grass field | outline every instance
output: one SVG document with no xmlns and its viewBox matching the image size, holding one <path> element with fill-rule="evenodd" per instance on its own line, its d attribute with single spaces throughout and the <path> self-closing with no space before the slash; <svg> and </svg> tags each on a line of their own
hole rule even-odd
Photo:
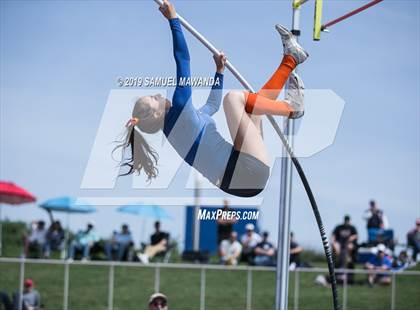
<svg viewBox="0 0 420 310">
<path fill-rule="evenodd" d="M 105 266 L 75 265 L 70 265 L 69 304 L 69 310 L 98 310 L 107 309 L 108 301 L 108 283 L 109 267 Z M 154 290 L 155 269 L 140 265 L 136 266 L 115 266 L 114 303 L 114 310 L 125 310 L 146 309 L 147 299 Z M 206 270 L 206 294 L 205 302 L 207 310 L 246 309 L 247 271 L 233 270 Z M 161 283 L 160 290 L 169 296 L 171 310 L 194 310 L 199 309 L 200 288 L 200 270 L 160 268 Z M 64 267 L 60 265 L 44 265 L 33 263 L 27 263 L 25 269 L 25 277 L 33 278 L 41 294 L 47 310 L 62 310 L 64 285 Z M 370 288 L 365 284 L 366 276 L 359 274 L 356 278 L 357 284 L 348 287 L 348 309 L 390 309 L 391 297 L 391 287 L 377 287 Z M 299 309 L 331 309 L 331 292 L 329 288 L 325 288 L 314 284 L 315 273 L 299 273 Z M 252 309 L 261 310 L 274 309 L 275 273 L 271 271 L 253 271 L 252 302 Z M 407 310 L 420 309 L 420 277 L 398 274 L 396 278 L 396 309 Z M 10 293 L 18 289 L 19 281 L 19 264 L 0 262 L 0 290 Z M 294 302 L 294 288 L 295 272 L 290 274 L 289 308 L 293 310 Z M 340 299 L 343 294 L 340 287 Z"/>
<path fill-rule="evenodd" d="M 108 293 L 108 278 L 109 270 L 108 266 L 71 265 L 70 270 L 69 309 L 107 309 Z M 155 272 L 153 268 L 142 267 L 115 266 L 114 306 L 115 310 L 143 309 L 149 295 L 153 293 Z M 207 270 L 206 275 L 206 309 L 246 309 L 247 272 L 234 270 L 223 271 L 219 270 Z M 160 272 L 161 280 L 161 291 L 169 296 L 171 309 L 189 310 L 199 309 L 200 283 L 200 270 L 176 269 L 161 268 Z M 26 276 L 34 279 L 43 299 L 47 309 L 62 309 L 63 298 L 64 276 L 64 267 L 59 265 L 44 265 L 29 263 L 25 269 Z M 348 309 L 390 309 L 390 287 L 376 287 L 370 288 L 363 282 L 364 276 L 358 276 L 359 283 L 348 288 Z M 300 273 L 299 309 L 330 309 L 331 301 L 330 289 L 318 286 L 313 283 L 315 274 Z M 275 272 L 271 271 L 253 271 L 252 309 L 274 309 Z M 396 277 L 396 309 L 406 310 L 413 309 L 419 309 L 420 301 L 420 278 L 401 274 Z M 10 293 L 18 289 L 19 273 L 19 265 L 15 263 L 0 263 L 0 288 Z M 293 309 L 294 298 L 293 293 L 295 275 L 292 271 L 290 281 L 289 306 Z"/>
</svg>

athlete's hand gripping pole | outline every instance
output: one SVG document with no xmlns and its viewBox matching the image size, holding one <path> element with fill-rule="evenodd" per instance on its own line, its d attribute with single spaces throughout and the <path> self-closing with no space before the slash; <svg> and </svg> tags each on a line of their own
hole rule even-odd
<svg viewBox="0 0 420 310">
<path fill-rule="evenodd" d="M 215 55 L 219 56 L 221 52 L 217 49 L 203 36 L 192 26 L 181 16 L 177 13 L 177 17 L 180 21 L 183 27 L 186 29 L 195 37 L 205 46 L 209 49 L 212 54 Z M 235 76 L 242 85 L 245 88 L 251 92 L 255 92 L 253 88 L 230 62 L 227 60 L 225 65 L 228 70 Z M 153 0 L 160 6 L 164 5 L 162 0 L 161 0 Z"/>
</svg>

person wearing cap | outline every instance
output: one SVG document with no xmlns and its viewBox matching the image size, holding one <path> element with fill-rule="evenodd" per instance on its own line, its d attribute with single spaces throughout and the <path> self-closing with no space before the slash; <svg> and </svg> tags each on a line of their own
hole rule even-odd
<svg viewBox="0 0 420 310">
<path fill-rule="evenodd" d="M 28 278 L 24 280 L 24 288 L 22 298 L 22 309 L 25 310 L 40 310 L 44 307 L 41 304 L 41 297 L 39 293 L 36 289 L 34 289 L 35 284 L 33 280 Z M 14 295 L 13 293 L 12 309 L 18 309 L 19 307 L 19 302 L 20 300 L 19 293 L 15 293 Z"/>
<path fill-rule="evenodd" d="M 241 242 L 243 247 L 242 256 L 241 260 L 249 263 L 253 263 L 254 255 L 254 250 L 258 243 L 260 243 L 262 240 L 261 236 L 257 233 L 255 232 L 255 228 L 254 224 L 250 223 L 249 223 L 245 225 L 246 232 L 241 238 Z"/>
<path fill-rule="evenodd" d="M 76 234 L 75 239 L 71 242 L 69 250 L 69 255 L 68 259 L 73 260 L 77 250 L 82 251 L 82 261 L 85 261 L 89 259 L 90 251 L 91 247 L 97 242 L 99 241 L 99 237 L 96 232 L 94 228 L 94 222 L 90 220 L 87 224 L 86 230 L 81 230 Z"/>
<path fill-rule="evenodd" d="M 413 251 L 412 254 L 412 259 L 415 264 L 417 260 L 417 256 L 420 251 L 420 218 L 417 218 L 415 223 L 416 227 L 407 233 L 407 243 L 408 247 L 411 247 Z"/>
<path fill-rule="evenodd" d="M 166 296 L 164 294 L 160 293 L 155 293 L 150 296 L 148 304 L 148 310 L 160 310 L 165 309 L 163 310 L 168 310 L 168 300 Z"/>
<path fill-rule="evenodd" d="M 385 253 L 386 249 L 385 245 L 379 244 L 376 248 L 376 255 L 370 258 L 365 266 L 369 271 L 373 271 L 368 274 L 368 282 L 370 286 L 374 285 L 376 283 L 387 285 L 391 283 L 391 278 L 390 274 L 382 273 L 377 273 L 377 271 L 390 271 L 392 267 L 392 261 Z"/>
<path fill-rule="evenodd" d="M 266 230 L 263 234 L 263 238 L 261 242 L 257 244 L 254 251 L 255 255 L 254 263 L 258 266 L 275 266 L 275 261 L 276 251 L 274 245 L 270 242 L 268 240 L 269 233 Z"/>
<path fill-rule="evenodd" d="M 242 245 L 237 241 L 237 233 L 233 230 L 229 238 L 222 241 L 219 247 L 219 251 L 220 261 L 222 264 L 229 265 L 237 265 L 238 261 L 239 256 L 240 257 L 242 249 Z"/>
</svg>

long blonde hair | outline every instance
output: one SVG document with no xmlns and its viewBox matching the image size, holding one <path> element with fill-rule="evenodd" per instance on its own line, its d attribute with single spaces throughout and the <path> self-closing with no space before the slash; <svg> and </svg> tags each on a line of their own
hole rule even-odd
<svg viewBox="0 0 420 310">
<path fill-rule="evenodd" d="M 158 170 L 157 165 L 159 156 L 155 149 L 148 143 L 141 132 L 152 134 L 157 132 L 163 128 L 163 118 L 161 121 L 157 120 L 153 117 L 153 112 L 149 106 L 145 104 L 143 100 L 146 97 L 141 97 L 136 102 L 132 114 L 132 118 L 127 122 L 125 136 L 122 140 L 116 142 L 120 143 L 114 148 L 112 152 L 116 151 L 118 149 L 122 148 L 122 157 L 120 163 L 120 167 L 127 167 L 129 168 L 128 172 L 120 174 L 120 176 L 125 176 L 137 172 L 139 175 L 142 169 L 145 173 L 149 182 L 158 175 Z M 128 149 L 129 149 L 131 157 L 126 158 L 126 154 Z"/>
</svg>

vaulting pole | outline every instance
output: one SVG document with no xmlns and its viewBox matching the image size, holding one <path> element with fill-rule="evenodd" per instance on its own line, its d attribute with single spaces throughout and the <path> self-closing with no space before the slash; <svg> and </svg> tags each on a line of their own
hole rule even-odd
<svg viewBox="0 0 420 310">
<path fill-rule="evenodd" d="M 334 309 L 339 309 L 335 272 L 334 271 L 334 266 L 331 249 L 328 240 L 317 205 L 316 201 L 305 174 L 288 141 L 272 115 L 266 115 L 271 124 L 281 140 L 286 151 L 289 155 L 301 179 L 303 185 L 307 194 L 318 226 L 327 260 L 331 284 L 332 288 Z M 187 30 L 195 37 L 215 55 L 219 55 L 219 50 L 217 49 L 203 36 L 183 18 L 177 13 L 177 17 L 185 29 Z M 251 86 L 232 64 L 227 60 L 226 66 L 242 85 L 246 89 L 252 92 L 255 92 Z M 161 0 L 154 0 L 158 5 L 162 5 L 163 1 Z"/>
</svg>

